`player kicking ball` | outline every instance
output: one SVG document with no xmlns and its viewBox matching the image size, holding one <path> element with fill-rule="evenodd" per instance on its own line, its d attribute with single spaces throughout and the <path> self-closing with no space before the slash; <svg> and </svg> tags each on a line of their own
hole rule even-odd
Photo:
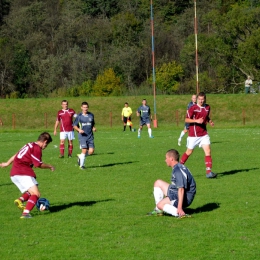
<svg viewBox="0 0 260 260">
<path fill-rule="evenodd" d="M 14 201 L 16 206 L 23 211 L 21 218 L 30 218 L 32 217 L 30 213 L 35 206 L 37 202 L 40 197 L 40 193 L 38 187 L 38 183 L 36 180 L 36 175 L 32 168 L 33 167 L 44 169 L 49 169 L 54 172 L 54 166 L 41 162 L 42 150 L 44 150 L 52 140 L 50 133 L 44 132 L 39 136 L 37 141 L 35 142 L 28 143 L 21 148 L 18 153 L 13 156 L 6 162 L 0 164 L 0 167 L 6 167 L 12 164 L 12 166 L 10 174 L 12 182 L 18 187 L 22 194 L 19 198 Z M 25 207 L 24 202 L 27 202 Z"/>
</svg>

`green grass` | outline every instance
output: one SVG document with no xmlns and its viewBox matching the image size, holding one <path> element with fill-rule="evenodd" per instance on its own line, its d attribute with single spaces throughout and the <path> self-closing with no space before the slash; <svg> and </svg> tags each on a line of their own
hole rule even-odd
<svg viewBox="0 0 260 260">
<path fill-rule="evenodd" d="M 51 211 L 41 213 L 34 209 L 32 219 L 20 219 L 20 212 L 12 203 L 19 195 L 19 191 L 11 182 L 9 176 L 10 168 L 1 169 L 0 180 L 1 207 L 0 212 L 1 231 L 0 242 L 1 260 L 30 259 L 34 260 L 49 259 L 150 259 L 158 260 L 173 259 L 260 259 L 259 187 L 260 177 L 260 168 L 259 153 L 260 141 L 258 128 L 209 129 L 212 145 L 213 171 L 218 173 L 218 178 L 210 180 L 205 177 L 204 155 L 202 150 L 197 148 L 186 164 L 193 174 L 197 184 L 197 194 L 193 203 L 187 210 L 193 217 L 189 219 L 177 219 L 170 217 L 149 217 L 145 214 L 154 208 L 153 191 L 153 184 L 156 179 L 170 180 L 171 169 L 164 164 L 165 152 L 171 148 L 177 148 L 181 154 L 185 151 L 185 137 L 181 147 L 175 147 L 181 130 L 168 127 L 160 127 L 153 130 L 155 138 L 149 140 L 146 127 L 138 140 L 136 132 L 121 132 L 121 128 L 100 128 L 95 135 L 96 154 L 87 158 L 87 171 L 78 170 L 75 154 L 79 151 L 76 139 L 73 159 L 58 159 L 59 149 L 54 147 L 60 142 L 57 136 L 43 153 L 43 161 L 55 165 L 57 170 L 52 171 L 36 169 L 37 177 L 42 195 L 51 201 Z M 1 155 L 0 161 L 5 161 L 27 142 L 36 140 L 39 131 L 2 132 L 0 136 Z"/>
<path fill-rule="evenodd" d="M 53 130 L 56 118 L 56 113 L 61 107 L 61 100 L 66 98 L 49 98 L 47 99 L 0 99 L 1 112 L 0 115 L 3 125 L 0 124 L 0 131 L 41 129 L 49 129 Z M 253 95 L 237 94 L 231 94 L 225 95 L 221 94 L 211 94 L 207 96 L 207 101 L 211 106 L 211 117 L 214 121 L 217 128 L 238 127 L 254 127 L 260 125 L 260 111 L 258 108 L 260 105 L 260 94 Z M 90 106 L 90 111 L 94 113 L 97 127 L 110 127 L 112 122 L 112 128 L 116 128 L 122 125 L 121 118 L 121 112 L 125 102 L 128 102 L 133 111 L 133 115 L 132 120 L 135 127 L 139 124 L 139 118 L 136 117 L 135 112 L 141 104 L 142 98 L 146 98 L 152 110 L 152 114 L 154 114 L 154 100 L 152 96 L 130 96 L 128 97 L 87 97 L 67 98 L 69 102 L 69 106 L 79 112 L 82 101 L 88 101 Z M 156 113 L 159 126 L 165 126 L 169 125 L 178 129 L 183 127 L 188 102 L 190 101 L 191 95 L 171 95 L 166 96 L 160 95 L 156 97 Z"/>
</svg>

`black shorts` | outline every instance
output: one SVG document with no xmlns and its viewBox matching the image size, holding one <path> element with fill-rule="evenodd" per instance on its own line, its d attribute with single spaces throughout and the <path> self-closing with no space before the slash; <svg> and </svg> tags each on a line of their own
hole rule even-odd
<svg viewBox="0 0 260 260">
<path fill-rule="evenodd" d="M 126 125 L 128 119 L 129 120 L 131 121 L 131 117 L 127 118 L 129 117 L 123 117 L 123 121 Z"/>
</svg>

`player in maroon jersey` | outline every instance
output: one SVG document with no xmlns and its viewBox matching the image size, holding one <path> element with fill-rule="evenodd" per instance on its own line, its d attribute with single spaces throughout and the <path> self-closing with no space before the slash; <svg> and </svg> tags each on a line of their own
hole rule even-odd
<svg viewBox="0 0 260 260">
<path fill-rule="evenodd" d="M 74 110 L 69 108 L 68 107 L 68 101 L 63 99 L 61 103 L 62 109 L 58 111 L 57 116 L 56 122 L 54 128 L 54 135 L 56 135 L 58 126 L 60 123 L 60 153 L 59 158 L 64 158 L 65 143 L 65 139 L 68 139 L 68 157 L 70 158 L 72 157 L 73 145 L 74 134 L 73 127 L 73 119 L 77 116 Z"/>
<path fill-rule="evenodd" d="M 46 132 L 39 135 L 37 142 L 28 143 L 22 147 L 19 151 L 6 162 L 0 164 L 0 167 L 6 167 L 12 163 L 13 163 L 12 168 L 10 174 L 12 182 L 18 187 L 22 194 L 19 198 L 14 201 L 16 206 L 23 211 L 21 218 L 31 218 L 30 212 L 34 207 L 40 197 L 40 193 L 38 187 L 38 183 L 36 180 L 36 175 L 32 168 L 33 167 L 37 167 L 43 169 L 47 169 L 54 170 L 54 166 L 41 162 L 42 150 L 44 150 L 52 140 L 50 134 Z M 27 201 L 26 208 L 23 204 Z"/>
<path fill-rule="evenodd" d="M 211 126 L 215 126 L 213 122 L 209 117 L 210 111 L 210 106 L 206 102 L 206 95 L 204 92 L 200 92 L 197 96 L 197 104 L 193 105 L 187 112 L 185 122 L 190 124 L 189 131 L 189 135 L 187 139 L 187 149 L 185 153 L 181 157 L 180 163 L 184 164 L 186 162 L 196 146 L 202 147 L 204 151 L 205 155 L 206 175 L 207 178 L 215 178 L 217 175 L 211 171 L 212 167 L 212 162 L 210 144 L 210 138 L 207 132 L 206 125 L 209 122 Z"/>
</svg>

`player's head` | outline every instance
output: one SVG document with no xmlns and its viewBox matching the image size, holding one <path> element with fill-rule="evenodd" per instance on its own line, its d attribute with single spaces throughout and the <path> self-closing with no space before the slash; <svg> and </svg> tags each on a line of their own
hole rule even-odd
<svg viewBox="0 0 260 260">
<path fill-rule="evenodd" d="M 147 103 L 146 99 L 143 99 L 142 102 L 143 105 L 146 105 Z"/>
<path fill-rule="evenodd" d="M 89 107 L 88 102 L 82 102 L 81 107 L 83 113 L 87 113 Z"/>
<path fill-rule="evenodd" d="M 167 156 L 168 154 L 168 157 L 172 158 L 176 161 L 179 161 L 179 158 L 180 156 L 178 151 L 174 149 L 171 149 L 167 151 L 166 154 Z"/>
<path fill-rule="evenodd" d="M 52 142 L 52 138 L 50 134 L 48 132 L 44 132 L 40 134 L 37 141 L 42 144 L 41 148 L 44 149 L 45 149 L 50 142 Z"/>
<path fill-rule="evenodd" d="M 125 102 L 124 106 L 125 104 L 125 107 L 128 107 L 128 102 Z"/>
<path fill-rule="evenodd" d="M 206 102 L 206 94 L 204 92 L 200 92 L 197 96 L 197 104 L 201 106 L 205 104 Z"/>
<path fill-rule="evenodd" d="M 62 100 L 61 104 L 62 108 L 62 109 L 66 110 L 68 107 L 68 101 L 66 100 Z"/>
<path fill-rule="evenodd" d="M 196 103 L 197 97 L 196 95 L 192 95 L 191 100 L 193 103 Z"/>
<path fill-rule="evenodd" d="M 248 79 L 251 79 L 250 75 L 249 77 L 248 75 Z"/>
</svg>

